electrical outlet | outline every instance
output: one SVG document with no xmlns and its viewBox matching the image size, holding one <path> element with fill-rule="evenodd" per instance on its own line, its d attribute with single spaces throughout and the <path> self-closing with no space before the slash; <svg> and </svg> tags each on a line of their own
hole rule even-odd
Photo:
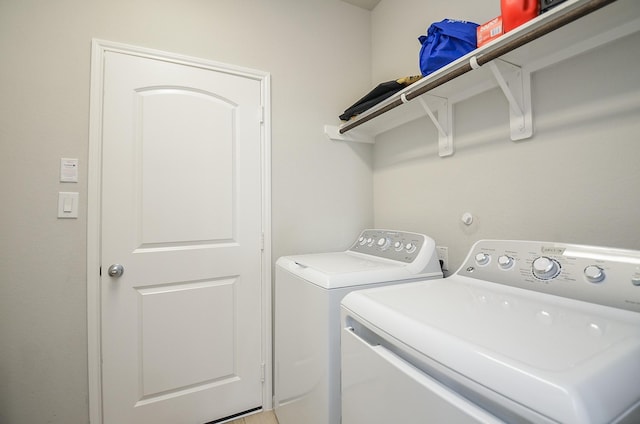
<svg viewBox="0 0 640 424">
<path fill-rule="evenodd" d="M 436 250 L 438 258 L 441 264 L 441 267 L 443 271 L 447 271 L 449 270 L 448 251 L 448 247 L 440 246 L 436 246 Z"/>
</svg>

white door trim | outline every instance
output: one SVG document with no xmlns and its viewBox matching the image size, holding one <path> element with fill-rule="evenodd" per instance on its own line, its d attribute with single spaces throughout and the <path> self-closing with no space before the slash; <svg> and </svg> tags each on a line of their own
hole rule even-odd
<svg viewBox="0 0 640 424">
<path fill-rule="evenodd" d="M 262 360 L 264 364 L 263 408 L 267 410 L 272 408 L 272 353 L 271 226 L 271 109 L 270 73 L 212 61 L 97 39 L 92 39 L 89 138 L 87 234 L 87 316 L 88 350 L 89 416 L 91 424 L 102 424 L 101 338 L 101 317 L 100 280 L 100 251 L 101 241 L 100 226 L 101 220 L 102 108 L 103 100 L 104 58 L 106 52 L 118 52 L 213 70 L 253 79 L 260 82 L 263 110 L 263 121 L 261 137 L 262 219 L 263 244 L 262 267 Z"/>
</svg>

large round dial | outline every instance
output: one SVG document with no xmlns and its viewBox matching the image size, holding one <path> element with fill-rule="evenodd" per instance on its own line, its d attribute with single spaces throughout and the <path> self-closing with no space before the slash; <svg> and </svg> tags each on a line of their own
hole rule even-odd
<svg viewBox="0 0 640 424">
<path fill-rule="evenodd" d="M 390 243 L 390 239 L 389 239 L 385 237 L 380 237 L 377 241 L 376 243 L 378 248 L 382 249 L 380 250 L 385 250 L 389 247 Z"/>
<path fill-rule="evenodd" d="M 561 269 L 560 265 L 556 260 L 543 256 L 534 260 L 532 266 L 532 271 L 535 277 L 544 280 L 549 280 L 555 278 L 559 274 Z"/>
</svg>

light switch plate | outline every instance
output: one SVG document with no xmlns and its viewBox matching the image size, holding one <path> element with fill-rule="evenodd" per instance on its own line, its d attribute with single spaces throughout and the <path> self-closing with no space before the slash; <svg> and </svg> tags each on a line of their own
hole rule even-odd
<svg viewBox="0 0 640 424">
<path fill-rule="evenodd" d="M 79 192 L 59 192 L 58 203 L 58 218 L 77 218 L 78 216 Z"/>
<path fill-rule="evenodd" d="M 78 182 L 78 159 L 74 158 L 61 158 L 60 165 L 60 182 Z"/>
</svg>

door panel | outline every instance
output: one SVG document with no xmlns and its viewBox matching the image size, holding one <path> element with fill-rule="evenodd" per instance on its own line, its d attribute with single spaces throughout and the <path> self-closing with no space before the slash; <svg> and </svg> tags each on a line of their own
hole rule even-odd
<svg viewBox="0 0 640 424">
<path fill-rule="evenodd" d="M 235 136 L 233 129 L 237 125 L 234 112 L 237 105 L 208 93 L 172 87 L 147 89 L 137 92 L 136 101 L 138 120 L 141 126 L 136 143 L 141 151 L 139 167 L 143 191 L 141 196 L 142 232 L 142 244 L 230 240 L 234 238 L 233 223 L 233 171 Z M 191 186 L 195 182 L 205 190 L 200 191 L 182 189 Z M 184 220 L 176 222 L 175 216 L 183 216 Z"/>
<path fill-rule="evenodd" d="M 225 279 L 218 281 L 212 281 L 193 283 L 179 283 L 166 286 L 138 289 L 140 318 L 139 337 L 141 349 L 140 364 L 142 388 L 141 397 L 146 400 L 171 391 L 178 392 L 188 389 L 202 388 L 224 379 L 235 378 L 236 372 L 234 358 L 236 354 L 234 341 L 237 337 L 234 324 L 234 289 L 235 279 Z M 168 314 L 170 309 L 178 309 L 183 311 L 180 315 Z M 232 323 L 232 325 L 212 326 L 216 322 Z"/>
<path fill-rule="evenodd" d="M 102 161 L 102 269 L 118 262 L 126 269 L 120 278 L 111 277 L 104 271 L 101 279 L 103 400 L 104 424 L 163 423 L 203 423 L 262 405 L 261 214 L 261 124 L 258 113 L 261 107 L 261 89 L 259 80 L 195 66 L 115 52 L 105 52 Z"/>
</svg>

